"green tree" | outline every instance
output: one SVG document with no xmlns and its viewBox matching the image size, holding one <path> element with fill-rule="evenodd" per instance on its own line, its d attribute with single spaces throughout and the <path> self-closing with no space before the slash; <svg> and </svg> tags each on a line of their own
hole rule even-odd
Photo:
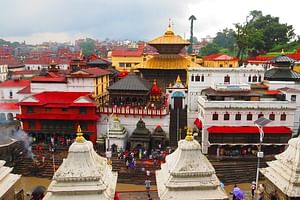
<svg viewBox="0 0 300 200">
<path fill-rule="evenodd" d="M 213 43 L 217 44 L 220 47 L 228 49 L 230 51 L 234 51 L 234 49 L 236 42 L 235 33 L 233 29 L 229 29 L 225 28 L 222 32 L 217 32 L 217 34 L 215 38 L 213 39 Z"/>
<path fill-rule="evenodd" d="M 220 47 L 215 43 L 210 43 L 208 44 L 200 50 L 199 55 L 200 57 L 212 54 L 215 54 L 220 52 Z"/>
<path fill-rule="evenodd" d="M 87 56 L 88 55 L 89 55 L 95 52 L 95 40 L 94 40 L 90 38 L 86 38 L 85 41 L 80 44 L 80 48 L 82 49 L 83 54 Z"/>
<path fill-rule="evenodd" d="M 267 52 L 276 46 L 290 42 L 295 36 L 294 30 L 292 25 L 288 25 L 285 23 L 280 23 L 278 17 L 274 17 L 270 15 L 263 15 L 262 11 L 253 10 L 247 17 L 245 23 L 241 24 L 235 24 L 236 29 L 235 34 L 237 45 L 239 50 L 237 56 L 241 58 L 244 53 L 248 53 L 251 55 L 255 55 L 261 52 Z"/>
</svg>

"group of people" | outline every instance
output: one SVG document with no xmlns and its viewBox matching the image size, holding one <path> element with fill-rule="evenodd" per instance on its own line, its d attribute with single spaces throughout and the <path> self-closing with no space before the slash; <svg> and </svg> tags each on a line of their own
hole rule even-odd
<svg viewBox="0 0 300 200">
<path fill-rule="evenodd" d="M 254 182 L 253 180 L 250 187 L 251 189 L 252 200 L 253 199 L 255 198 L 255 194 L 257 194 L 257 200 L 264 200 L 265 185 L 262 182 L 257 188 L 255 180 Z M 244 200 L 245 196 L 244 190 L 243 192 L 235 183 L 233 190 L 230 194 L 232 194 L 232 200 Z"/>
</svg>

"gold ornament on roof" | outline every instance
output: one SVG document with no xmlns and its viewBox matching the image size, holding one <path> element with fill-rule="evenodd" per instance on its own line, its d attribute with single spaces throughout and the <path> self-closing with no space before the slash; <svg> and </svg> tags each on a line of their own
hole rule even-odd
<svg viewBox="0 0 300 200">
<path fill-rule="evenodd" d="M 176 81 L 176 83 L 181 83 L 181 80 L 179 75 L 178 74 Z"/>
<path fill-rule="evenodd" d="M 187 141 L 193 141 L 193 134 L 191 128 L 188 128 L 187 131 L 185 139 Z"/>
<path fill-rule="evenodd" d="M 83 143 L 85 139 L 84 139 L 82 131 L 80 125 L 78 125 L 77 130 L 77 134 L 76 132 L 77 137 L 76 138 L 76 142 L 82 143 L 82 141 Z"/>
<path fill-rule="evenodd" d="M 169 17 L 169 24 L 167 29 L 165 33 L 165 35 L 174 35 L 174 32 L 171 25 L 171 20 Z"/>
<path fill-rule="evenodd" d="M 119 117 L 116 115 L 114 115 L 114 121 L 119 121 Z"/>
</svg>

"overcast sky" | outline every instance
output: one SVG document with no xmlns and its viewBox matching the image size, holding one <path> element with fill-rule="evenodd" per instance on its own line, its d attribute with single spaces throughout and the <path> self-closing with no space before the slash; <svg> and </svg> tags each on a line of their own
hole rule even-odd
<svg viewBox="0 0 300 200">
<path fill-rule="evenodd" d="M 251 10 L 261 10 L 264 15 L 268 14 L 279 17 L 281 23 L 286 23 L 294 26 L 296 35 L 300 35 L 300 21 L 298 18 L 299 9 L 297 0 L 191 0 L 0 0 L 0 37 L 12 41 L 25 41 L 34 44 L 44 41 L 53 41 L 64 42 L 69 41 L 74 42 L 75 39 L 89 37 L 96 39 L 102 40 L 106 38 L 114 39 L 149 40 L 162 34 L 165 30 L 168 24 L 169 18 L 171 18 L 175 33 L 189 39 L 189 31 L 190 23 L 188 19 L 191 14 L 195 15 L 197 19 L 194 23 L 194 35 L 199 39 L 208 35 L 214 36 L 216 32 L 220 31 L 227 27 L 233 27 L 233 23 L 245 22 L 247 16 Z"/>
</svg>

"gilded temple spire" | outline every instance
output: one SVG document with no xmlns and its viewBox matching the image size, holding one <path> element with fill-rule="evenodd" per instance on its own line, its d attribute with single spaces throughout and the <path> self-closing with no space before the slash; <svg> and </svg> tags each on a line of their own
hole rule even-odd
<svg viewBox="0 0 300 200">
<path fill-rule="evenodd" d="M 76 132 L 77 137 L 76 138 L 76 142 L 82 143 L 83 141 L 84 143 L 84 139 L 82 131 L 80 125 L 78 125 L 77 130 L 77 134 Z"/>
<path fill-rule="evenodd" d="M 193 141 L 193 134 L 191 128 L 188 128 L 187 131 L 185 139 L 187 141 Z"/>
</svg>

